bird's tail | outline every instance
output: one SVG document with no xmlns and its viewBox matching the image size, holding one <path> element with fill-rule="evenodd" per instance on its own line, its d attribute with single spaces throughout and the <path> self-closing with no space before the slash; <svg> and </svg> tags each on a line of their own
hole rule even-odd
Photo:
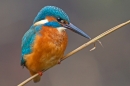
<svg viewBox="0 0 130 86">
<path fill-rule="evenodd" d="M 34 78 L 33 79 L 34 83 L 36 83 L 40 81 L 41 76 L 37 75 L 39 76 L 37 76 Z M 30 73 L 32 76 L 36 74 L 36 72 L 30 71 Z"/>
</svg>

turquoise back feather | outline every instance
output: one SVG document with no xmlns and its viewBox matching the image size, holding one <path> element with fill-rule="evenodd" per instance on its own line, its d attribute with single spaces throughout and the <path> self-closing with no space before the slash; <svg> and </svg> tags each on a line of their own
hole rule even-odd
<svg viewBox="0 0 130 86">
<path fill-rule="evenodd" d="M 21 63 L 21 65 L 25 65 L 25 62 L 24 55 L 30 54 L 32 51 L 32 47 L 36 36 L 41 29 L 42 27 L 42 25 L 38 25 L 40 26 L 31 26 L 29 30 L 25 33 L 22 39 L 22 46 L 21 44 L 22 50 Z"/>
</svg>

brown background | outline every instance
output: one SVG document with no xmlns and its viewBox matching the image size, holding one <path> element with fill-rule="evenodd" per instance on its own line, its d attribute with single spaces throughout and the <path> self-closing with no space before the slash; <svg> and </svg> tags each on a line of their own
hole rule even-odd
<svg viewBox="0 0 130 86">
<path fill-rule="evenodd" d="M 61 8 L 69 15 L 71 22 L 83 30 L 93 38 L 94 37 L 114 26 L 130 19 L 130 1 L 126 0 L 0 0 L 0 21 L 1 19 L 0 26 L 0 86 L 15 86 L 30 76 L 28 71 L 25 67 L 24 69 L 20 66 L 21 48 L 21 39 L 24 33 L 28 30 L 32 23 L 34 18 L 41 8 L 47 5 L 53 5 L 57 6 Z M 72 56 L 68 59 L 64 61 L 59 65 L 52 68 L 43 74 L 41 82 L 35 84 L 31 81 L 25 86 L 130 86 L 130 29 L 130 24 L 121 29 L 107 36 L 101 40 L 105 48 L 102 48 L 97 42 L 97 50 L 90 52 L 89 50 L 93 47 L 92 45 L 86 48 Z M 69 41 L 66 53 L 68 53 L 82 44 L 88 41 L 88 40 L 68 30 L 67 31 L 69 37 Z"/>
</svg>

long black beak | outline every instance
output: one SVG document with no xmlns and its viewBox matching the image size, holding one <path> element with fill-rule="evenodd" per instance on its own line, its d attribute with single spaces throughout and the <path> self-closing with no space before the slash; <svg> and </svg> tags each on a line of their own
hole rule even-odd
<svg viewBox="0 0 130 86">
<path fill-rule="evenodd" d="M 75 26 L 71 23 L 67 24 L 64 26 L 64 27 L 69 29 L 76 33 L 77 33 L 82 36 L 86 38 L 91 39 L 87 34 Z"/>
</svg>

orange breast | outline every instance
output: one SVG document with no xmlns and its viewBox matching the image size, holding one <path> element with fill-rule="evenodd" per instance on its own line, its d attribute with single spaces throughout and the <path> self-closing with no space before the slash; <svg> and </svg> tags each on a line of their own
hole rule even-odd
<svg viewBox="0 0 130 86">
<path fill-rule="evenodd" d="M 63 56 L 67 45 L 68 39 L 66 32 L 64 31 L 60 33 L 59 32 L 57 29 L 48 27 L 46 26 L 45 28 L 45 26 L 41 29 L 40 34 L 37 34 L 37 35 L 34 42 L 33 49 L 32 53 L 28 55 L 26 55 L 26 65 L 29 70 L 37 72 L 44 70 L 58 63 Z"/>
</svg>

